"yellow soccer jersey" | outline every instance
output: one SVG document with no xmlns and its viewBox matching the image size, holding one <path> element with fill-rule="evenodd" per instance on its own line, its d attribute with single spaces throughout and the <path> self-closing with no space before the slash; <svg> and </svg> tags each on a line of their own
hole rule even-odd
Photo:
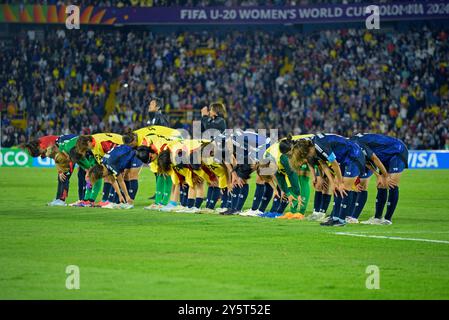
<svg viewBox="0 0 449 320">
<path fill-rule="evenodd" d="M 93 145 L 92 152 L 97 162 L 100 163 L 105 153 L 109 152 L 115 145 L 119 145 L 123 144 L 123 139 L 122 135 L 117 134 L 113 133 L 99 133 L 92 135 L 93 139 Z"/>
<path fill-rule="evenodd" d="M 226 168 L 222 164 L 215 162 L 210 161 L 206 161 L 202 163 L 207 169 L 215 175 L 218 181 L 218 187 L 222 189 L 227 187 L 228 179 L 227 172 Z M 209 178 L 208 183 L 210 183 L 210 178 L 206 173 L 208 180 Z"/>
<path fill-rule="evenodd" d="M 155 137 L 162 138 L 168 140 L 181 140 L 182 138 L 181 132 L 178 130 L 167 127 L 161 126 L 150 126 L 142 128 L 141 128 L 134 131 L 134 133 L 136 133 L 138 137 L 138 145 L 142 145 L 139 143 L 142 141 L 144 137 L 149 137 L 153 136 L 153 138 L 157 138 Z"/>
</svg>

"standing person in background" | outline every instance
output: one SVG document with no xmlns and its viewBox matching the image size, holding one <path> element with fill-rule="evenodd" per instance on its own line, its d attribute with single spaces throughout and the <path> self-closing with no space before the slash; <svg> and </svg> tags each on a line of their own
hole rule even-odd
<svg viewBox="0 0 449 320">
<path fill-rule="evenodd" d="M 208 107 L 203 107 L 201 110 L 201 122 L 202 132 L 203 132 L 209 129 L 215 129 L 223 133 L 224 130 L 227 129 L 226 121 L 225 119 L 227 115 L 226 109 L 223 103 L 218 102 L 214 102 Z"/>
<path fill-rule="evenodd" d="M 156 125 L 168 127 L 170 127 L 170 123 L 168 117 L 161 112 L 163 105 L 162 99 L 155 97 L 151 99 L 149 104 L 148 109 L 149 120 L 147 121 L 147 125 L 151 126 Z M 151 200 L 155 199 L 156 195 L 157 194 L 155 194 L 151 196 L 150 195 L 149 200 Z M 157 185 L 158 176 L 157 172 L 156 174 L 155 172 L 156 183 Z"/>
<path fill-rule="evenodd" d="M 148 109 L 149 120 L 147 121 L 147 125 L 158 125 L 168 127 L 170 127 L 170 123 L 168 117 L 161 112 L 163 105 L 162 99 L 155 97 L 150 100 L 150 101 Z"/>
</svg>

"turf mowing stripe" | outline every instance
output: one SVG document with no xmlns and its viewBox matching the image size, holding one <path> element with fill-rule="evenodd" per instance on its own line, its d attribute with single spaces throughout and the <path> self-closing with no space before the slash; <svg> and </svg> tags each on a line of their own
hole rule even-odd
<svg viewBox="0 0 449 320">
<path fill-rule="evenodd" d="M 334 233 L 337 235 L 353 236 L 358 237 L 374 238 L 381 239 L 401 240 L 408 241 L 429 242 L 434 243 L 438 243 L 449 244 L 449 241 L 443 240 L 424 239 L 418 238 L 405 238 L 401 237 L 381 236 L 372 235 L 360 234 L 351 233 L 339 232 Z"/>
</svg>

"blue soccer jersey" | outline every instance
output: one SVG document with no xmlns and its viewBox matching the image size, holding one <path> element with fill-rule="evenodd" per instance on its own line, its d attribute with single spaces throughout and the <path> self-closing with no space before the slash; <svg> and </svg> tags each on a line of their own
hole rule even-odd
<svg viewBox="0 0 449 320">
<path fill-rule="evenodd" d="M 407 148 L 401 140 L 381 134 L 364 134 L 360 133 L 350 139 L 357 143 L 362 149 L 364 154 L 368 161 L 370 161 L 374 153 L 384 165 L 390 173 L 398 173 L 403 171 L 403 169 L 407 168 L 408 154 Z"/>
<path fill-rule="evenodd" d="M 401 140 L 391 137 L 385 135 L 377 134 L 364 134 L 360 133 L 350 139 L 361 146 L 364 152 L 366 157 L 370 159 L 373 153 L 383 162 L 386 161 L 393 156 L 402 154 L 407 148 Z"/>
<path fill-rule="evenodd" d="M 365 157 L 361 148 L 354 142 L 339 135 L 333 134 L 317 134 L 312 139 L 317 155 L 321 159 L 325 161 L 332 162 L 337 161 L 341 167 L 343 176 L 348 177 L 355 177 L 360 175 L 364 172 L 365 162 Z"/>
<path fill-rule="evenodd" d="M 134 167 L 138 167 L 136 159 L 137 159 L 135 150 L 133 150 L 130 146 L 124 145 L 118 145 L 105 154 L 102 159 L 102 164 L 105 165 L 108 170 L 115 175 L 122 173 L 125 169 L 129 169 Z"/>
</svg>

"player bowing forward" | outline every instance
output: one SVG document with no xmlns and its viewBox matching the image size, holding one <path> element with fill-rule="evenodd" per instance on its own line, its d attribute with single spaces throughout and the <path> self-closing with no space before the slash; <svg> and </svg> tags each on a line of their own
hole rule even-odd
<svg viewBox="0 0 449 320">
<path fill-rule="evenodd" d="M 364 173 L 365 163 L 365 157 L 360 147 L 355 143 L 341 136 L 334 134 L 320 134 L 315 135 L 311 140 L 298 140 L 292 150 L 292 162 L 294 165 L 301 164 L 309 158 L 317 157 L 323 161 L 329 162 L 335 175 L 335 183 L 331 184 L 336 188 L 335 197 L 334 213 L 333 218 L 320 224 L 324 226 L 341 226 L 345 225 L 346 216 L 352 213 L 352 207 L 354 203 L 355 192 L 353 187 L 358 177 Z"/>
<path fill-rule="evenodd" d="M 404 169 L 408 167 L 408 151 L 406 146 L 401 140 L 388 136 L 377 134 L 358 134 L 350 139 L 357 143 L 362 149 L 365 155 L 368 169 L 361 177 L 360 187 L 361 191 L 357 197 L 355 207 L 351 217 L 347 221 L 353 223 L 358 223 L 358 218 L 362 211 L 367 200 L 367 188 L 370 178 L 374 172 L 378 179 L 375 212 L 375 216 L 364 222 L 364 224 L 387 225 L 392 225 L 391 221 L 399 199 L 399 186 L 401 174 Z M 383 210 L 387 202 L 387 210 L 384 218 L 382 218 Z"/>
<path fill-rule="evenodd" d="M 120 204 L 119 208 L 130 209 L 134 207 L 133 203 L 135 195 L 130 196 L 124 178 L 124 174 L 125 170 L 139 167 L 143 164 L 136 156 L 136 151 L 129 146 L 125 145 L 118 145 L 105 154 L 101 160 L 101 164 L 98 164 L 89 170 L 89 177 L 92 183 L 94 183 L 98 180 L 104 177 L 107 177 L 118 196 Z M 116 207 L 111 202 L 110 206 Z"/>
</svg>

